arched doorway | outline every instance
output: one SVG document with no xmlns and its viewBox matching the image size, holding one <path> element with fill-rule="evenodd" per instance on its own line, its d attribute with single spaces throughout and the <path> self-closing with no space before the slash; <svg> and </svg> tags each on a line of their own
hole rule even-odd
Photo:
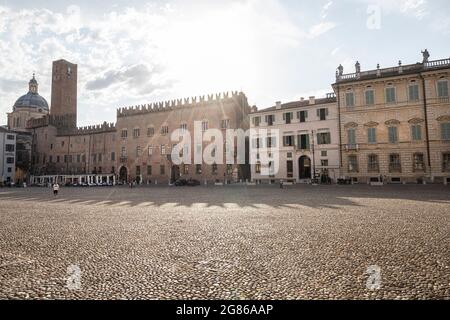
<svg viewBox="0 0 450 320">
<path fill-rule="evenodd" d="M 128 181 L 128 172 L 126 167 L 124 166 L 122 166 L 119 171 L 119 181 L 122 183 L 127 183 Z"/>
<path fill-rule="evenodd" d="M 307 179 L 311 179 L 312 177 L 311 172 L 312 174 L 311 167 L 311 162 L 310 158 L 306 156 L 301 156 L 298 161 L 299 169 L 299 178 L 300 180 Z"/>
</svg>

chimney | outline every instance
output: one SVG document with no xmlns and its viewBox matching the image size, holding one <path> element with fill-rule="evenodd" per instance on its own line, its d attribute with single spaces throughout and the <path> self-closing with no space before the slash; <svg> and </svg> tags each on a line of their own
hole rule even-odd
<svg viewBox="0 0 450 320">
<path fill-rule="evenodd" d="M 309 99 L 309 103 L 310 105 L 314 105 L 315 103 L 315 96 L 310 96 Z"/>
<path fill-rule="evenodd" d="M 300 100 L 302 102 L 305 100 L 304 97 L 301 97 Z"/>
<path fill-rule="evenodd" d="M 281 109 L 281 103 L 282 102 L 278 101 L 276 103 L 276 109 L 279 110 Z"/>
</svg>

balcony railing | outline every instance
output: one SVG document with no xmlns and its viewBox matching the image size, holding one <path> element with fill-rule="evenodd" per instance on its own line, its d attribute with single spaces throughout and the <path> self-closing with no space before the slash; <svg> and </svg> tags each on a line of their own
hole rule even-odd
<svg viewBox="0 0 450 320">
<path fill-rule="evenodd" d="M 409 72 L 414 71 L 420 72 L 422 70 L 436 69 L 446 67 L 450 67 L 450 58 L 448 59 L 444 59 L 431 61 L 423 63 L 413 64 L 401 66 L 365 71 L 357 73 L 343 74 L 341 75 L 337 74 L 337 82 L 352 80 L 357 80 L 361 78 L 373 76 L 374 77 L 381 77 L 387 74 L 391 75 L 396 73 L 401 74 L 405 72 Z"/>
<path fill-rule="evenodd" d="M 389 164 L 389 170 L 392 174 L 392 172 L 398 173 L 401 173 L 402 171 L 401 164 Z"/>
<path fill-rule="evenodd" d="M 450 66 L 450 58 L 448 59 L 444 59 L 427 62 L 425 63 L 424 67 L 427 69 L 435 68 L 439 68 L 447 66 Z"/>
<path fill-rule="evenodd" d="M 346 146 L 344 147 L 346 151 L 359 151 L 359 145 L 357 144 L 346 144 L 348 145 L 344 145 Z"/>
</svg>

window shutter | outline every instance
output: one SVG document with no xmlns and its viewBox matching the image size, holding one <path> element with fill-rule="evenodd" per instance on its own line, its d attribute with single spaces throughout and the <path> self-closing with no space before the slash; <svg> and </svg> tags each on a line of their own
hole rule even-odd
<svg viewBox="0 0 450 320">
<path fill-rule="evenodd" d="M 325 110 L 326 117 L 327 116 L 329 115 L 329 111 L 327 107 Z"/>
<path fill-rule="evenodd" d="M 317 111 L 317 117 L 320 117 L 320 109 L 315 110 Z"/>
<path fill-rule="evenodd" d="M 305 118 L 308 118 L 308 111 L 304 111 L 305 115 Z"/>
</svg>

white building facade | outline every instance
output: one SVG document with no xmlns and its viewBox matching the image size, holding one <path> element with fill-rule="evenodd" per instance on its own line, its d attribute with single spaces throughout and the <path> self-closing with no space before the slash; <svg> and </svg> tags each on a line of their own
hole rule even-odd
<svg viewBox="0 0 450 320">
<path fill-rule="evenodd" d="M 15 158 L 16 138 L 16 134 L 11 132 L 4 127 L 0 127 L 0 185 L 8 184 L 14 182 L 15 178 Z"/>
<path fill-rule="evenodd" d="M 275 107 L 258 111 L 254 109 L 250 116 L 251 133 L 250 138 L 250 156 L 252 160 L 252 181 L 258 183 L 277 183 L 281 181 L 291 183 L 308 183 L 315 178 L 325 182 L 335 182 L 340 176 L 340 143 L 338 113 L 336 96 L 331 93 L 324 98 L 318 99 L 311 97 L 307 100 L 296 101 L 284 104 L 277 102 Z M 271 160 L 265 162 L 261 156 L 261 152 L 266 152 Z M 273 164 L 278 160 L 278 166 Z M 264 137 L 267 130 L 268 137 Z"/>
</svg>

